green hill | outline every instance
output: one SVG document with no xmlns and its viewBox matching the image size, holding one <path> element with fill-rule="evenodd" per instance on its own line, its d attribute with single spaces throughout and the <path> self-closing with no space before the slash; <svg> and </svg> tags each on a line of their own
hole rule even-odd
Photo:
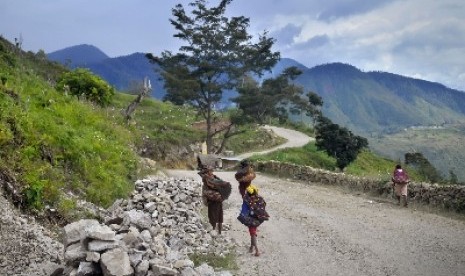
<svg viewBox="0 0 465 276">
<path fill-rule="evenodd" d="M 71 68 L 80 67 L 84 67 L 89 64 L 100 62 L 109 58 L 108 56 L 95 46 L 85 44 L 81 44 L 56 51 L 47 55 L 49 60 L 56 61 L 62 64 L 67 64 Z"/>
<path fill-rule="evenodd" d="M 0 180 L 13 186 L 14 196 L 20 205 L 40 210 L 45 206 L 58 208 L 64 215 L 74 207 L 78 198 L 84 198 L 92 202 L 107 206 L 117 198 L 127 196 L 132 189 L 132 182 L 135 178 L 137 166 L 137 155 L 133 147 L 134 137 L 124 125 L 122 120 L 114 120 L 111 113 L 90 103 L 81 101 L 74 97 L 57 92 L 52 85 L 64 68 L 44 60 L 42 56 L 23 52 L 1 38 L 0 43 L 0 126 Z"/>
<path fill-rule="evenodd" d="M 315 92 L 321 96 L 324 102 L 323 112 L 336 123 L 343 125 L 361 134 L 382 133 L 392 133 L 411 126 L 429 126 L 455 124 L 465 124 L 465 93 L 448 88 L 440 84 L 382 72 L 363 72 L 356 68 L 346 64 L 334 63 L 314 67 L 303 72 L 296 81 L 307 89 Z"/>
</svg>

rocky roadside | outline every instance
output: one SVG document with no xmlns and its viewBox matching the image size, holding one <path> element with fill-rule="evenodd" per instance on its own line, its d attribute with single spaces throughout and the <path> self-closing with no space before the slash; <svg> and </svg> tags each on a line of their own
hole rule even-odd
<svg viewBox="0 0 465 276">
<path fill-rule="evenodd" d="M 1 225 L 0 268 L 0 275 L 136 275 L 140 276 L 151 275 L 190 275 L 194 276 L 207 275 L 233 275 L 228 271 L 216 271 L 205 263 L 197 266 L 188 258 L 190 253 L 224 255 L 234 250 L 235 243 L 226 233 L 220 236 L 203 222 L 200 212 L 201 208 L 201 183 L 190 179 L 158 177 L 153 177 L 137 181 L 135 191 L 129 199 L 119 200 L 101 215 L 101 222 L 94 220 L 81 220 L 65 226 L 63 230 L 63 240 L 59 241 L 52 233 L 35 222 L 33 218 L 27 218 L 19 214 L 2 195 L 0 205 L 2 216 Z"/>
<path fill-rule="evenodd" d="M 49 275 L 63 262 L 63 246 L 56 235 L 36 222 L 34 218 L 22 214 L 4 197 L 2 189 L 0 189 L 0 212 L 1 216 L 0 225 L 0 275 Z"/>
</svg>

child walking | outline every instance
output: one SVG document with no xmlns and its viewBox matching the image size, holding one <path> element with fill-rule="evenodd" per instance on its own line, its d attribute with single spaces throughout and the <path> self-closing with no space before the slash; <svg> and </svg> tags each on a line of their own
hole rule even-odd
<svg viewBox="0 0 465 276">
<path fill-rule="evenodd" d="M 251 240 L 250 243 L 249 252 L 252 253 L 255 251 L 255 256 L 260 256 L 260 252 L 258 248 L 257 241 L 257 229 L 264 221 L 269 219 L 269 216 L 265 209 L 266 205 L 265 201 L 262 197 L 258 195 L 258 189 L 255 185 L 250 184 L 246 189 L 240 214 L 237 219 L 243 224 L 248 227 L 249 232 Z"/>
</svg>

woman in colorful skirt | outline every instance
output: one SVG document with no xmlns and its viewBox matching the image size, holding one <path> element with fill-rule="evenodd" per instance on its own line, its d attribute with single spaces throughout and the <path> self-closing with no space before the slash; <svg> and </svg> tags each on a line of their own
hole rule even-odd
<svg viewBox="0 0 465 276">
<path fill-rule="evenodd" d="M 248 227 L 249 232 L 251 240 L 249 250 L 250 253 L 253 253 L 255 249 L 255 256 L 260 256 L 260 252 L 258 248 L 257 241 L 257 229 L 264 221 L 269 219 L 269 216 L 265 209 L 266 205 L 265 201 L 262 197 L 258 195 L 258 188 L 251 184 L 246 188 L 246 190 L 243 198 L 243 202 L 240 214 L 238 218 L 240 222 Z"/>
</svg>

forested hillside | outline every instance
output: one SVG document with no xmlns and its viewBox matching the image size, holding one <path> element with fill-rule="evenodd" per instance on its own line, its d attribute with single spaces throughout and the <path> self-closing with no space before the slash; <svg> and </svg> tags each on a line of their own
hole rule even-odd
<svg viewBox="0 0 465 276">
<path fill-rule="evenodd" d="M 393 133 L 411 126 L 429 126 L 465 123 L 465 93 L 448 88 L 440 84 L 382 72 L 371 72 L 365 73 L 354 67 L 346 64 L 335 63 L 315 67 L 305 71 L 295 80 L 306 88 L 319 94 L 323 99 L 324 103 L 323 110 L 327 116 L 333 120 L 350 128 L 359 133 Z"/>
<path fill-rule="evenodd" d="M 323 111 L 330 119 L 359 133 L 367 134 L 376 133 L 393 133 L 411 126 L 427 126 L 456 124 L 465 122 L 465 92 L 448 88 L 440 84 L 393 74 L 385 72 L 363 72 L 357 68 L 348 64 L 334 63 L 321 65 L 311 68 L 307 68 L 295 60 L 283 58 L 277 64 L 271 72 L 267 72 L 261 79 L 279 75 L 286 67 L 295 66 L 303 72 L 295 81 L 303 86 L 305 90 L 314 92 L 321 96 L 324 102 Z M 90 69 L 120 90 L 129 90 L 133 81 L 139 81 L 146 76 L 151 80 L 154 87 L 152 96 L 161 100 L 165 94 L 162 81 L 156 70 L 157 66 L 149 63 L 142 53 L 136 53 L 122 57 L 103 59 L 93 62 L 87 62 L 85 54 L 88 49 L 84 47 L 81 60 L 75 60 L 72 64 L 81 64 Z M 238 94 L 230 90 L 225 96 L 225 101 Z M 76 57 L 74 47 L 69 56 Z M 59 51 L 62 59 L 67 50 Z M 48 54 L 52 58 L 56 56 L 58 52 Z"/>
</svg>

